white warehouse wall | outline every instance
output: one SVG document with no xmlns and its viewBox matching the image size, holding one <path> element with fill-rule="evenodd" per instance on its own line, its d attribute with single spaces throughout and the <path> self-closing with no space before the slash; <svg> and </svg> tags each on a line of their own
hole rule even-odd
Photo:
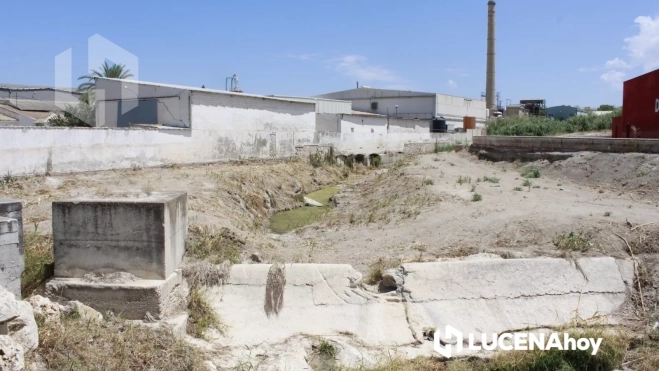
<svg viewBox="0 0 659 371">
<path fill-rule="evenodd" d="M 155 166 L 176 163 L 184 164 L 210 162 L 234 159 L 269 158 L 271 147 L 276 157 L 294 156 L 296 146 L 313 143 L 315 131 L 315 104 L 294 102 L 249 96 L 234 96 L 227 94 L 201 93 L 192 92 L 191 97 L 191 128 L 132 129 L 128 128 L 92 128 L 0 127 L 0 174 L 10 173 L 15 175 L 76 172 L 128 168 L 135 166 Z"/>
<path fill-rule="evenodd" d="M 191 118 L 193 138 L 199 138 L 199 141 L 207 140 L 211 150 L 221 157 L 235 158 L 242 157 L 261 158 L 270 157 L 271 145 L 277 157 L 294 156 L 296 145 L 312 144 L 314 138 L 316 122 L 315 104 L 238 95 L 205 93 L 194 91 L 191 97 Z"/>
</svg>

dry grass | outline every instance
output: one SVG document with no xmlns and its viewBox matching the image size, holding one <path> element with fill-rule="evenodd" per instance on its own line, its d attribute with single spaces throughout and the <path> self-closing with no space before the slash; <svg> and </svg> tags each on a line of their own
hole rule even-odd
<svg viewBox="0 0 659 371">
<path fill-rule="evenodd" d="M 230 275 L 231 262 L 227 260 L 220 264 L 214 264 L 205 260 L 196 260 L 192 261 L 187 259 L 183 264 L 183 274 L 189 285 L 193 288 L 220 286 L 224 284 L 229 279 Z"/>
<path fill-rule="evenodd" d="M 369 266 L 369 271 L 365 282 L 372 285 L 376 284 L 381 281 L 384 273 L 387 269 L 396 268 L 403 262 L 399 259 L 393 259 L 385 257 L 380 257 Z"/>
<path fill-rule="evenodd" d="M 326 226 L 333 227 L 349 224 L 355 225 L 386 224 L 416 217 L 421 214 L 422 210 L 437 204 L 443 198 L 423 185 L 430 185 L 429 179 L 422 180 L 422 184 L 418 183 L 420 178 L 406 174 L 405 164 L 392 166 L 388 172 L 369 177 L 356 184 L 345 192 L 349 194 L 343 198 L 351 203 L 355 203 L 357 207 L 351 207 L 349 211 L 340 207 L 325 216 Z"/>
<path fill-rule="evenodd" d="M 285 265 L 279 263 L 275 263 L 269 269 L 266 283 L 266 287 L 264 305 L 264 311 L 269 318 L 272 314 L 277 315 L 283 309 L 284 301 L 284 290 L 286 283 L 286 274 Z"/>
<path fill-rule="evenodd" d="M 202 227 L 192 226 L 189 229 L 188 240 L 186 243 L 186 252 L 188 256 L 201 260 L 206 260 L 214 264 L 221 264 L 228 260 L 232 263 L 236 264 L 241 262 L 241 255 L 245 242 L 227 228 L 221 228 L 217 233 L 210 227 L 206 226 Z"/>
<path fill-rule="evenodd" d="M 89 323 L 73 318 L 63 318 L 62 325 L 52 324 L 41 325 L 39 332 L 39 349 L 28 354 L 28 359 L 37 359 L 43 362 L 48 370 L 65 371 L 78 370 L 82 371 L 103 370 L 131 371 L 140 370 L 148 371 L 155 370 L 204 370 L 205 355 L 167 330 L 154 330 L 143 326 L 131 325 L 115 320 L 105 321 L 100 324 Z"/>
<path fill-rule="evenodd" d="M 53 274 L 46 265 L 53 262 L 53 243 L 51 235 L 41 234 L 35 232 L 24 234 L 24 244 L 25 254 L 24 258 L 25 264 L 25 268 L 22 276 L 21 287 L 22 296 L 27 297 L 43 282 Z"/>
<path fill-rule="evenodd" d="M 200 338 L 204 338 L 206 332 L 209 328 L 213 328 L 217 330 L 221 333 L 224 333 L 225 329 L 225 325 L 222 323 L 219 315 L 213 307 L 205 293 L 198 289 L 193 289 L 190 293 L 188 308 L 188 312 L 189 316 L 187 326 L 187 332 L 191 335 Z"/>
<path fill-rule="evenodd" d="M 590 350 L 583 351 L 579 350 L 517 351 L 501 351 L 488 360 L 473 358 L 446 361 L 436 358 L 418 358 L 410 360 L 399 358 L 392 358 L 372 368 L 362 367 L 341 370 L 362 371 L 592 371 L 612 371 L 618 369 L 622 363 L 629 343 L 628 338 L 623 334 L 617 334 L 597 328 L 587 328 L 568 331 L 573 338 L 584 337 L 603 338 L 602 344 L 597 354 L 593 356 Z M 657 370 L 657 368 L 634 368 L 641 371 Z M 652 362 L 656 362 L 657 358 L 652 357 Z M 654 366 L 649 363 L 647 367 Z"/>
</svg>

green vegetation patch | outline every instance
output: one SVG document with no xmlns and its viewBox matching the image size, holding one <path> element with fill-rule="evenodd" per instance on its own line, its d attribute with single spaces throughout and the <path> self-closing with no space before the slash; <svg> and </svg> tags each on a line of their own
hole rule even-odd
<svg viewBox="0 0 659 371">
<path fill-rule="evenodd" d="M 331 210 L 329 203 L 329 198 L 338 193 L 339 190 L 337 186 L 329 186 L 308 194 L 307 197 L 324 205 L 323 207 L 305 206 L 289 210 L 276 213 L 270 220 L 270 228 L 274 233 L 283 234 L 304 226 L 311 224 L 318 220 L 324 215 Z"/>
</svg>

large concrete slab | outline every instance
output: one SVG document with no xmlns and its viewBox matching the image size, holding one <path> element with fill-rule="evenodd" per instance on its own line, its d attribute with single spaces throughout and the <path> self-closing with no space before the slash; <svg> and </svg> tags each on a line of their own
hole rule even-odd
<svg viewBox="0 0 659 371">
<path fill-rule="evenodd" d="M 18 298 L 21 299 L 21 276 L 24 270 L 24 257 L 19 248 L 19 233 L 20 229 L 17 220 L 0 216 L 0 286 L 4 287 Z"/>
<path fill-rule="evenodd" d="M 88 273 L 100 274 L 126 272 L 143 279 L 164 279 L 170 276 L 177 268 L 184 254 L 187 229 L 187 194 L 183 192 L 154 192 L 149 194 L 138 192 L 109 195 L 107 196 L 96 195 L 79 197 L 53 202 L 52 211 L 55 264 L 55 277 L 79 278 Z"/>
<path fill-rule="evenodd" d="M 267 317 L 264 310 L 265 286 L 270 265 L 236 265 L 232 266 L 230 282 L 223 287 L 210 289 L 209 295 L 225 322 L 229 327 L 226 337 L 218 338 L 218 342 L 224 345 L 245 346 L 252 346 L 265 342 L 272 344 L 279 343 L 296 334 L 303 334 L 332 337 L 342 334 L 353 334 L 366 344 L 375 346 L 380 345 L 400 345 L 409 344 L 415 341 L 410 332 L 403 305 L 395 302 L 389 302 L 375 294 L 366 292 L 359 288 L 352 288 L 350 282 L 362 276 L 349 265 L 340 265 L 298 264 L 286 265 L 286 277 L 287 281 L 284 291 L 284 307 L 278 316 Z"/>
<path fill-rule="evenodd" d="M 147 313 L 157 319 L 179 314 L 186 309 L 188 288 L 180 270 L 176 270 L 165 280 L 153 280 L 135 279 L 125 275 L 117 277 L 110 275 L 102 277 L 68 278 L 54 278 L 46 283 L 46 293 L 53 300 L 72 300 L 79 301 L 102 313 L 111 311 L 116 315 L 128 320 L 144 320 Z"/>
<path fill-rule="evenodd" d="M 627 297 L 627 283 L 633 282 L 632 263 L 608 257 L 579 259 L 575 261 L 561 259 L 495 259 L 433 263 L 412 263 L 403 265 L 406 274 L 404 289 L 412 329 L 419 334 L 426 328 L 440 328 L 449 325 L 465 333 L 489 334 L 521 329 L 559 326 L 577 318 L 584 319 L 612 314 L 624 303 Z"/>
<path fill-rule="evenodd" d="M 226 334 L 213 340 L 214 345 L 230 350 L 217 363 L 230 369 L 250 355 L 267 360 L 265 369 L 295 369 L 311 350 L 301 338 L 324 338 L 338 344 L 343 355 L 354 353 L 374 358 L 377 352 L 396 353 L 408 357 L 436 355 L 432 341 L 423 337 L 423 330 L 439 328 L 441 334 L 446 324 L 466 333 L 500 333 L 564 325 L 579 316 L 581 320 L 599 316 L 615 323 L 616 313 L 628 297 L 629 284 L 633 283 L 633 267 L 631 262 L 606 258 L 586 258 L 575 261 L 548 258 L 530 259 L 481 259 L 458 261 L 404 264 L 405 281 L 399 293 L 377 293 L 366 290 L 359 283 L 361 274 L 348 265 L 286 264 L 286 280 L 283 309 L 278 316 L 266 316 L 264 309 L 266 282 L 270 265 L 234 265 L 231 270 L 231 278 L 225 286 L 208 289 L 209 297 L 229 328 Z"/>
</svg>

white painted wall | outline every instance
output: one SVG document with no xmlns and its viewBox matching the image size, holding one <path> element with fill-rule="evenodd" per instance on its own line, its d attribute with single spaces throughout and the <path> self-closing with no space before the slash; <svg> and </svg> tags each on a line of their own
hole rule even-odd
<svg viewBox="0 0 659 371">
<path fill-rule="evenodd" d="M 194 93 L 191 97 L 192 129 L 177 128 L 155 129 L 101 128 L 0 128 L 0 175 L 9 172 L 16 175 L 51 172 L 59 173 L 128 168 L 135 166 L 155 166 L 172 163 L 193 163 L 219 161 L 233 159 L 270 158 L 270 144 L 274 143 L 275 156 L 280 157 L 295 155 L 295 145 L 309 144 L 313 142 L 315 131 L 315 105 L 307 103 L 207 93 Z M 274 141 L 270 139 L 274 133 Z"/>
</svg>

